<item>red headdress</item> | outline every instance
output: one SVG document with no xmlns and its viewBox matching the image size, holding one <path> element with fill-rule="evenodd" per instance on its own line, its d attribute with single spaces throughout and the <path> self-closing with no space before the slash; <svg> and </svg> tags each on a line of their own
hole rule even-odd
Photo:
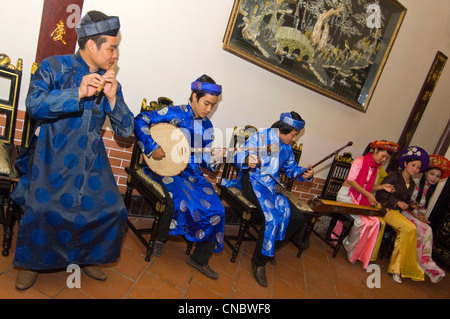
<svg viewBox="0 0 450 319">
<path fill-rule="evenodd" d="M 371 142 L 370 147 L 371 149 L 378 148 L 390 151 L 394 153 L 398 152 L 400 150 L 400 146 L 396 143 L 388 141 L 376 141 L 372 143 Z"/>
<path fill-rule="evenodd" d="M 445 157 L 440 155 L 433 154 L 429 156 L 430 158 L 430 163 L 428 168 L 439 168 L 442 172 L 441 179 L 444 179 L 450 176 L 450 161 L 446 158 Z"/>
</svg>

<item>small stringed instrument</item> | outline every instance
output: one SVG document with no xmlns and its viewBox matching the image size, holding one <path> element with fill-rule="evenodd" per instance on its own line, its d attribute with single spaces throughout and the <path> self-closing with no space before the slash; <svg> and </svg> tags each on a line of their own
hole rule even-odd
<svg viewBox="0 0 450 319">
<path fill-rule="evenodd" d="M 295 180 L 304 174 L 308 170 L 304 170 L 304 171 L 292 178 L 290 178 L 283 184 L 276 179 L 276 178 L 269 174 L 269 176 L 277 182 L 276 189 L 276 193 L 280 193 L 282 190 L 286 189 L 286 185 L 287 185 L 293 180 Z M 319 161 L 311 166 L 310 168 L 314 168 L 328 159 L 334 156 L 339 153 L 339 152 L 345 148 L 350 146 L 354 144 L 350 140 L 347 144 L 340 148 L 323 158 Z"/>
<path fill-rule="evenodd" d="M 191 148 L 190 141 L 184 132 L 182 128 L 177 127 L 169 123 L 158 123 L 150 127 L 150 134 L 155 142 L 163 149 L 167 156 L 160 160 L 156 160 L 151 157 L 143 156 L 145 164 L 156 174 L 160 176 L 175 176 L 182 173 L 190 162 L 191 154 L 201 152 L 212 152 L 216 148 Z M 255 150 L 263 150 L 269 152 L 277 152 L 277 146 L 272 144 L 266 147 L 256 148 L 222 148 L 223 152 L 232 151 Z"/>
<path fill-rule="evenodd" d="M 359 205 L 352 204 L 340 202 L 335 201 L 331 200 L 320 199 L 316 197 L 308 203 L 312 210 L 317 213 L 328 214 L 336 213 L 345 214 L 361 215 L 372 216 L 378 216 L 383 217 L 387 212 L 385 208 L 381 207 L 375 207 Z"/>
</svg>

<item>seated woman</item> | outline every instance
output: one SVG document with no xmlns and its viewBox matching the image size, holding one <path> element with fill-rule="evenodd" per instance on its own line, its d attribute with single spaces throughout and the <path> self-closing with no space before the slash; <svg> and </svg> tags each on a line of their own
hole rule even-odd
<svg viewBox="0 0 450 319">
<path fill-rule="evenodd" d="M 416 226 L 417 242 L 417 252 L 419 265 L 422 269 L 429 277 L 432 283 L 436 283 L 442 280 L 445 275 L 444 271 L 438 267 L 432 259 L 433 233 L 426 215 L 429 202 L 433 194 L 440 179 L 446 179 L 450 174 L 450 161 L 444 157 L 439 155 L 430 155 L 430 164 L 428 168 L 422 176 L 419 183 L 415 188 L 413 193 L 412 198 L 418 205 L 418 209 L 414 210 L 405 210 L 401 213 Z"/>
<path fill-rule="evenodd" d="M 375 181 L 377 177 L 380 166 L 391 157 L 393 153 L 399 151 L 399 145 L 395 143 L 386 141 L 376 141 L 368 145 L 362 156 L 357 157 L 353 162 L 347 179 L 344 183 L 337 195 L 337 201 L 353 204 L 368 206 L 374 206 L 378 203 L 371 192 L 383 189 L 390 193 L 393 186 L 389 184 L 375 185 Z M 353 226 L 350 231 L 348 236 L 344 239 L 343 244 L 346 250 L 349 261 L 353 263 L 357 260 L 362 261 L 364 270 L 368 267 L 379 229 L 379 219 L 374 216 L 350 215 L 354 220 Z"/>
<path fill-rule="evenodd" d="M 423 172 L 428 168 L 429 162 L 429 157 L 426 151 L 419 147 L 415 146 L 409 146 L 400 153 L 398 161 L 399 167 L 403 170 L 390 173 L 382 182 L 382 184 L 390 184 L 394 186 L 391 193 L 383 189 L 376 192 L 376 200 L 382 204 L 387 210 L 386 216 L 380 219 L 393 228 L 397 235 L 395 241 L 393 250 L 388 268 L 388 273 L 392 274 L 394 281 L 398 283 L 402 282 L 401 278 L 410 278 L 417 281 L 424 281 L 424 273 L 418 264 L 416 248 L 417 243 L 416 226 L 399 212 L 406 210 L 410 207 L 418 207 L 411 199 L 411 197 L 415 187 L 415 183 L 412 177 Z"/>
</svg>

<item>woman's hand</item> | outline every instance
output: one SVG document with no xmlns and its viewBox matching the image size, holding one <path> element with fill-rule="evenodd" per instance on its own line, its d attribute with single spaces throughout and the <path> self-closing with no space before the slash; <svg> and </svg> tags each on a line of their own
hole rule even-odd
<svg viewBox="0 0 450 319">
<path fill-rule="evenodd" d="M 407 210 L 409 206 L 409 205 L 404 202 L 400 201 L 397 203 L 397 206 L 402 210 Z"/>
<path fill-rule="evenodd" d="M 382 189 L 389 193 L 394 193 L 396 191 L 394 185 L 390 184 L 381 184 Z"/>
</svg>

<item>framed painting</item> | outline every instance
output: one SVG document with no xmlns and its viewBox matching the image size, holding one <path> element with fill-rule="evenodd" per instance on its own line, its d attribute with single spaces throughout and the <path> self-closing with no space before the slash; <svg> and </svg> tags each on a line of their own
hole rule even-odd
<svg viewBox="0 0 450 319">
<path fill-rule="evenodd" d="M 367 108 L 406 12 L 406 8 L 396 0 L 243 0 L 235 0 L 224 38 L 223 49 L 259 66 L 296 83 L 364 112 Z"/>
<path fill-rule="evenodd" d="M 8 66 L 0 65 L 0 141 L 1 141 L 7 144 L 14 144 L 15 127 L 16 123 L 18 103 L 22 74 L 22 62 L 21 58 L 17 65 L 20 65 L 19 70 L 12 66 Z M 4 54 L 1 55 L 3 58 Z"/>
</svg>

